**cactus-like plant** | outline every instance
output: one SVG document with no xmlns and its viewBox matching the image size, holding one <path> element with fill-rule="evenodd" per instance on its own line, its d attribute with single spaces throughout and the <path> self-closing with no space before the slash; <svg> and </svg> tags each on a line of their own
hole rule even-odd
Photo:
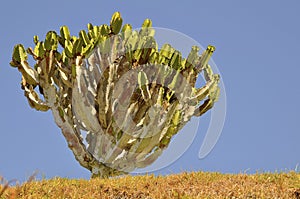
<svg viewBox="0 0 300 199">
<path fill-rule="evenodd" d="M 208 62 L 215 48 L 210 46 L 200 55 L 198 54 L 199 48 L 194 46 L 187 58 L 183 58 L 180 52 L 167 43 L 159 49 L 154 37 L 155 30 L 151 27 L 152 21 L 146 18 L 140 30 L 133 30 L 130 24 L 122 25 L 122 19 L 118 11 L 112 17 L 110 25 L 95 26 L 89 23 L 86 30 L 81 30 L 78 37 L 71 35 L 67 26 L 60 27 L 60 35 L 53 31 L 47 33 L 44 41 L 40 41 L 38 37 L 34 36 L 35 47 L 26 49 L 20 44 L 16 45 L 13 50 L 11 66 L 16 67 L 22 74 L 22 80 L 21 85 L 30 106 L 38 111 L 52 111 L 56 124 L 60 127 L 69 147 L 80 164 L 92 172 L 92 176 L 107 177 L 129 172 L 149 165 L 156 160 L 169 143 L 172 137 L 194 116 L 200 116 L 212 108 L 219 95 L 219 75 L 213 73 Z M 205 85 L 199 89 L 195 87 L 197 77 L 200 73 L 204 74 Z M 36 63 L 32 68 L 28 62 L 28 55 L 32 56 Z M 86 139 L 82 135 L 83 130 L 87 132 Z"/>
</svg>

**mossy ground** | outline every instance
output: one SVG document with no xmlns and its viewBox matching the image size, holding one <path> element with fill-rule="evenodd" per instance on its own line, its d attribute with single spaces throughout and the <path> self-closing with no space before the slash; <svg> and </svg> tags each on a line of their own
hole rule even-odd
<svg viewBox="0 0 300 199">
<path fill-rule="evenodd" d="M 192 172 L 190 173 L 185 173 L 162 176 L 147 175 L 141 176 L 124 176 L 116 178 L 106 179 L 89 179 L 91 180 L 77 179 L 55 178 L 49 180 L 33 181 L 27 182 L 16 186 L 4 188 L 4 185 L 0 186 L 0 198 L 93 198 L 183 198 L 300 198 L 300 173 L 293 172 L 283 173 L 240 174 L 225 174 L 209 172 Z"/>
</svg>

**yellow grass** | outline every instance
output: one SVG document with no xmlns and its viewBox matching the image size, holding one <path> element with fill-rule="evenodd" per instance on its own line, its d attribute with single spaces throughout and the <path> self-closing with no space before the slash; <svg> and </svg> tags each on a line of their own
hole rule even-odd
<svg viewBox="0 0 300 199">
<path fill-rule="evenodd" d="M 77 179 L 56 178 L 48 180 L 35 181 L 27 182 L 21 185 L 12 187 L 6 187 L 4 191 L 4 185 L 0 186 L 0 198 L 77 198 L 169 198 L 300 198 L 300 173 L 293 172 L 285 173 L 271 173 L 255 174 L 251 175 L 247 174 L 227 174 L 203 172 L 193 172 L 189 173 L 185 173 L 162 176 L 147 175 L 141 176 L 125 176 L 117 178 L 107 179 L 93 179 L 89 180 Z"/>
</svg>

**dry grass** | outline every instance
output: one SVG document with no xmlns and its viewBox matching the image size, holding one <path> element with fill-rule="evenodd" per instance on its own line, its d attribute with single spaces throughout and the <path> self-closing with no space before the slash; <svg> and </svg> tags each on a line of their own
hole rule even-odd
<svg viewBox="0 0 300 199">
<path fill-rule="evenodd" d="M 89 180 L 56 178 L 48 180 L 35 181 L 27 182 L 21 185 L 12 187 L 0 185 L 0 198 L 92 198 L 182 198 L 300 198 L 300 173 L 293 172 L 285 173 L 277 173 L 273 174 L 269 173 L 249 175 L 250 174 L 227 174 L 200 172 L 194 172 L 190 173 L 185 173 L 166 176 L 156 176 L 152 175 L 138 176 L 124 176 L 119 178 L 107 179 L 93 179 Z"/>
</svg>

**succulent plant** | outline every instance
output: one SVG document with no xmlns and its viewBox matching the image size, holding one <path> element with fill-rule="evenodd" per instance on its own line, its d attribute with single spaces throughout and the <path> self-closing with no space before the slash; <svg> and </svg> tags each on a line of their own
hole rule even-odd
<svg viewBox="0 0 300 199">
<path fill-rule="evenodd" d="M 20 43 L 14 47 L 12 57 L 11 66 L 16 67 L 22 74 L 21 86 L 31 107 L 39 111 L 52 111 L 56 123 L 61 129 L 62 133 L 80 165 L 91 171 L 93 177 L 107 177 L 123 174 L 149 165 L 154 162 L 169 144 L 172 137 L 194 116 L 200 116 L 213 107 L 219 96 L 219 75 L 213 73 L 208 62 L 215 48 L 210 46 L 199 56 L 199 47 L 193 46 L 187 58 L 182 57 L 181 53 L 169 44 L 165 44 L 159 49 L 154 37 L 155 33 L 151 20 L 146 19 L 139 30 L 133 30 L 130 24 L 121 25 L 123 21 L 119 12 L 113 14 L 109 25 L 95 26 L 91 24 L 87 24 L 87 30 L 81 30 L 78 36 L 72 36 L 67 26 L 61 26 L 59 34 L 52 30 L 47 33 L 44 41 L 40 41 L 37 35 L 33 37 L 35 47 L 26 49 Z M 195 87 L 197 78 L 200 73 L 204 73 L 204 86 L 200 88 Z M 29 66 L 28 55 L 32 56 L 35 62 L 34 67 Z M 88 132 L 85 138 L 83 132 Z"/>
</svg>

